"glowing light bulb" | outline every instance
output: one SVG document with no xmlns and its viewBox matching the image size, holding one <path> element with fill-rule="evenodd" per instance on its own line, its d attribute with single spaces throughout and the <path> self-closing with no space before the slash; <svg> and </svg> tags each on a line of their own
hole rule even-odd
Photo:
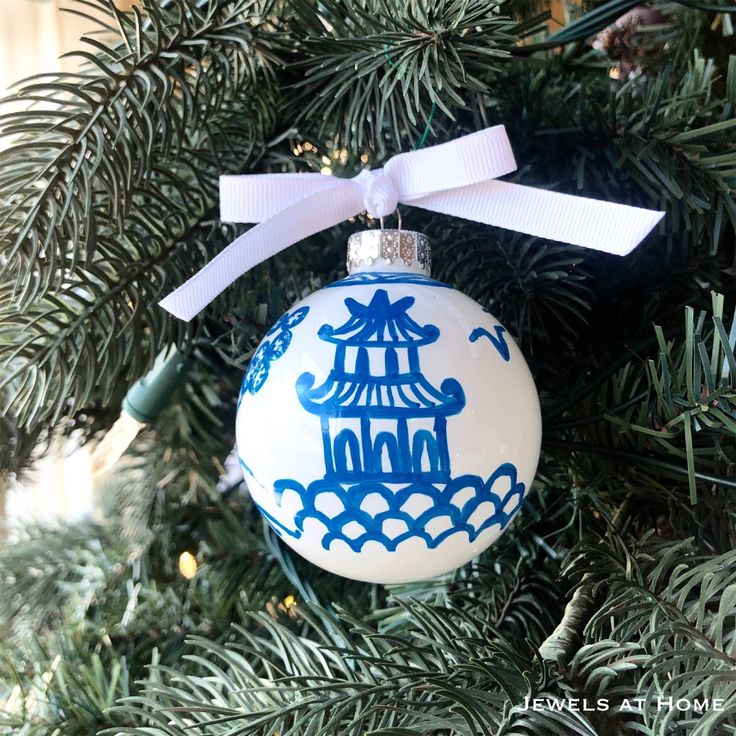
<svg viewBox="0 0 736 736">
<path fill-rule="evenodd" d="M 195 556 L 190 551 L 183 551 L 178 558 L 178 568 L 180 573 L 185 579 L 190 580 L 197 574 L 198 564 Z"/>
<path fill-rule="evenodd" d="M 113 467 L 130 445 L 142 427 L 153 422 L 170 401 L 176 389 L 184 380 L 191 364 L 190 359 L 178 352 L 175 347 L 171 346 L 160 353 L 150 371 L 131 386 L 122 404 L 120 417 L 94 451 L 91 458 L 93 475 L 101 474 Z"/>
<path fill-rule="evenodd" d="M 100 475 L 112 468 L 128 448 L 145 424 L 138 421 L 122 409 L 120 416 L 94 450 L 91 456 L 92 471 L 93 475 Z"/>
</svg>

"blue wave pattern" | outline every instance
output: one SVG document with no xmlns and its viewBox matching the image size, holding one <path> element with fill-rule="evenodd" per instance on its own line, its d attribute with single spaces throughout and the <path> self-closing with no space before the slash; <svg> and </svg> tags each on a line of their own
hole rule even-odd
<svg viewBox="0 0 736 736">
<path fill-rule="evenodd" d="M 280 506 L 283 493 L 296 492 L 304 505 L 294 518 L 295 529 L 290 529 L 259 507 L 261 511 L 278 533 L 301 538 L 306 520 L 313 519 L 323 523 L 327 530 L 322 539 L 322 546 L 327 550 L 334 541 L 340 540 L 359 553 L 368 541 L 377 542 L 388 551 L 394 551 L 402 542 L 415 537 L 423 540 L 432 550 L 454 534 L 465 534 L 471 543 L 485 530 L 495 525 L 503 530 L 521 506 L 525 493 L 525 485 L 517 480 L 517 471 L 512 463 L 504 463 L 485 481 L 475 475 L 464 475 L 451 480 L 442 487 L 420 481 L 411 483 L 395 492 L 381 482 L 363 482 L 347 487 L 336 481 L 322 479 L 312 482 L 306 489 L 295 480 L 280 480 L 275 483 L 276 500 Z M 320 498 L 343 510 L 330 517 L 318 508 L 324 505 Z M 377 498 L 384 502 L 384 510 L 376 512 L 365 509 L 367 499 L 375 506 Z M 426 509 L 414 516 L 406 509 L 418 501 Z"/>
<path fill-rule="evenodd" d="M 346 277 L 338 281 L 327 285 L 325 288 L 334 288 L 358 285 L 395 284 L 410 284 L 433 287 L 446 288 L 453 288 L 445 283 L 420 274 L 408 272 L 360 272 Z"/>
</svg>

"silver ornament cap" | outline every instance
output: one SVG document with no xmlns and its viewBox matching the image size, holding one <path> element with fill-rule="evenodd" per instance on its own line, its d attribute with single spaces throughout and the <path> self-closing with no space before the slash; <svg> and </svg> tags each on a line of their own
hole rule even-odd
<svg viewBox="0 0 736 736">
<path fill-rule="evenodd" d="M 348 238 L 347 269 L 349 274 L 365 271 L 404 271 L 430 276 L 431 270 L 431 250 L 428 237 L 416 231 L 391 229 L 374 229 L 355 233 Z"/>
</svg>

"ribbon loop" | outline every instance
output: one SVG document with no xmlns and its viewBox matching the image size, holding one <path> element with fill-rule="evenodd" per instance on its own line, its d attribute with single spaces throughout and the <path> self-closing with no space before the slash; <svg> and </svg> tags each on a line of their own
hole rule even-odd
<svg viewBox="0 0 736 736">
<path fill-rule="evenodd" d="M 163 308 L 180 318 L 189 321 L 237 277 L 292 244 L 359 214 L 364 209 L 377 220 L 390 214 L 402 203 L 548 239 L 570 243 L 617 255 L 627 255 L 655 226 L 665 213 L 514 184 L 496 180 L 517 168 L 504 126 L 494 126 L 443 144 L 393 156 L 380 170 L 365 169 L 351 179 L 313 174 L 270 174 L 220 177 L 221 220 L 260 223 L 234 241 L 196 274 L 159 303 Z"/>
</svg>

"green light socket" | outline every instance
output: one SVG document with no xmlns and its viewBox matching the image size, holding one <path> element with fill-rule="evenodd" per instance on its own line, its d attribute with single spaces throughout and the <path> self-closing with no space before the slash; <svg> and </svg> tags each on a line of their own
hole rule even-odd
<svg viewBox="0 0 736 736">
<path fill-rule="evenodd" d="M 140 379 L 131 387 L 122 403 L 122 409 L 137 421 L 148 424 L 152 423 L 161 412 L 169 403 L 175 391 L 183 383 L 192 363 L 191 359 L 173 349 L 162 353 L 158 356 L 151 371 Z"/>
</svg>

